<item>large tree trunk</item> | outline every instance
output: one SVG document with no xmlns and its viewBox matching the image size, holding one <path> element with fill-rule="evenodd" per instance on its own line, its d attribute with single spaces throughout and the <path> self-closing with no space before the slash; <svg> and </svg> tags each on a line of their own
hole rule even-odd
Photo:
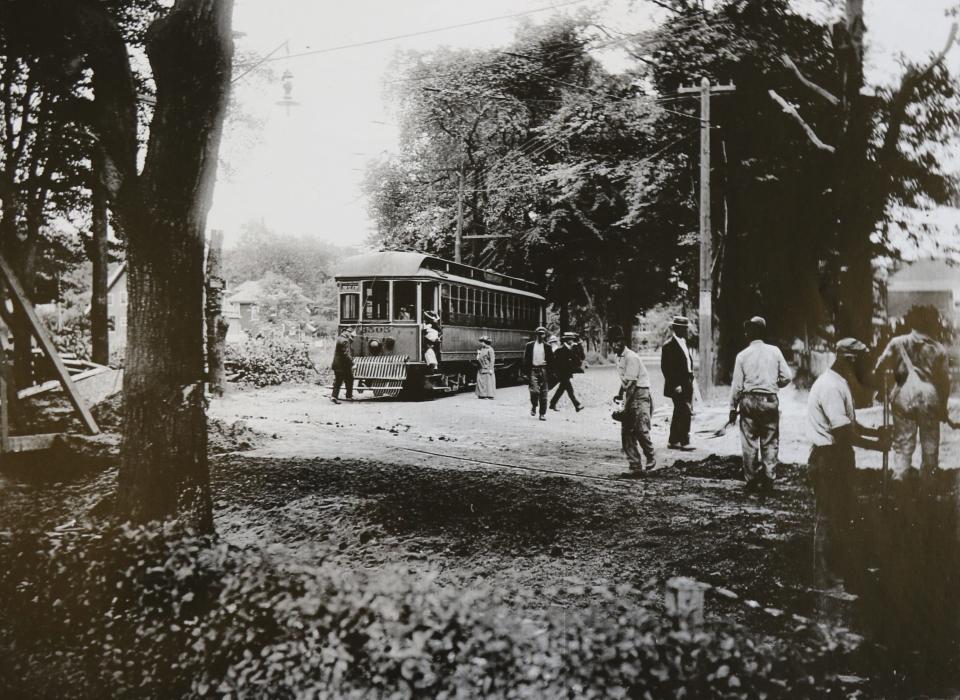
<svg viewBox="0 0 960 700">
<path fill-rule="evenodd" d="M 837 242 L 838 260 L 835 269 L 838 279 L 836 308 L 838 336 L 853 336 L 869 344 L 872 340 L 873 296 L 873 252 L 871 238 L 877 217 L 871 202 L 863 196 L 874 191 L 870 178 L 872 170 L 868 157 L 870 127 L 868 106 L 861 92 L 864 85 L 864 33 L 863 0 L 846 0 L 846 19 L 834 26 L 834 40 L 840 77 L 840 132 L 837 145 Z"/>
<path fill-rule="evenodd" d="M 212 196 L 221 131 L 227 103 L 233 46 L 231 32 L 232 0 L 183 0 L 150 28 L 147 46 L 157 88 L 157 106 L 151 128 L 148 156 L 140 181 L 140 207 L 124 208 L 124 226 L 128 242 L 129 324 L 124 378 L 125 418 L 118 496 L 119 513 L 138 522 L 174 516 L 199 531 L 213 531 L 206 446 L 206 423 L 203 386 L 203 290 L 204 230 Z"/>
<path fill-rule="evenodd" d="M 107 295 L 109 254 L 108 249 L 108 230 L 107 197 L 99 176 L 95 176 L 92 185 L 92 243 L 91 250 L 92 272 L 92 287 L 90 316 L 92 348 L 92 361 L 104 365 L 109 364 L 109 339 Z M 102 155 L 94 155 L 94 166 L 98 171 L 102 166 Z"/>
</svg>

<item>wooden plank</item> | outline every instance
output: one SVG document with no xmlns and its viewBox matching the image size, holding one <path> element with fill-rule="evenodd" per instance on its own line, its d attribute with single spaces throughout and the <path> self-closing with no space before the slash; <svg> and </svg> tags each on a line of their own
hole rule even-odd
<svg viewBox="0 0 960 700">
<path fill-rule="evenodd" d="M 95 420 L 76 388 L 67 370 L 51 340 L 42 326 L 31 303 L 25 293 L 13 270 L 3 255 L 0 255 L 0 271 L 11 293 L 15 303 L 26 317 L 36 338 L 44 352 L 54 365 L 55 369 L 72 405 L 79 414 L 87 430 L 92 434 L 96 434 L 100 432 Z"/>
<path fill-rule="evenodd" d="M 58 389 L 61 385 L 60 380 L 52 380 L 18 391 L 18 397 L 20 400 Z M 75 385 L 84 380 L 113 370 L 106 366 L 96 365 L 94 367 L 72 375 L 72 379 Z"/>
<path fill-rule="evenodd" d="M 7 384 L 6 377 L 4 372 L 0 372 L 0 453 L 5 453 L 10 450 L 9 421 L 9 409 L 7 391 Z M 3 347 L 0 347 L 1 352 Z"/>
<path fill-rule="evenodd" d="M 18 453 L 42 451 L 51 449 L 59 433 L 49 433 L 47 434 L 26 435 L 18 436 L 10 436 L 8 449 L 4 451 L 10 453 Z"/>
</svg>

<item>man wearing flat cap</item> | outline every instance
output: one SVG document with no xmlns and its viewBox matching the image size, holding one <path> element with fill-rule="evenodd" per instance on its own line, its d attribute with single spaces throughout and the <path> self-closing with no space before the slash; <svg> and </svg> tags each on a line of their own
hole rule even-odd
<svg viewBox="0 0 960 700">
<path fill-rule="evenodd" d="M 351 328 L 345 328 L 338 337 L 335 346 L 331 368 L 334 373 L 334 379 L 331 399 L 332 403 L 339 403 L 340 388 L 345 384 L 347 400 L 352 400 L 354 378 L 353 373 L 353 363 L 352 342 L 356 334 Z"/>
<path fill-rule="evenodd" d="M 687 339 L 689 331 L 689 320 L 682 316 L 675 316 L 671 324 L 672 336 L 664 345 L 661 352 L 661 370 L 664 377 L 664 395 L 672 400 L 674 406 L 667 447 L 674 449 L 689 450 L 691 418 L 692 414 L 693 382 L 694 377 L 692 357 L 687 346 Z"/>
<path fill-rule="evenodd" d="M 813 383 L 808 398 L 808 431 L 812 446 L 808 462 L 817 504 L 815 532 L 815 559 L 818 576 L 835 567 L 852 544 L 848 536 L 857 510 L 853 478 L 856 469 L 854 447 L 879 451 L 888 450 L 890 439 L 885 428 L 870 428 L 857 423 L 852 385 L 865 385 L 870 371 L 866 356 L 867 347 L 855 338 L 844 338 L 836 343 L 836 358 L 832 366 Z"/>
<path fill-rule="evenodd" d="M 528 378 L 531 406 L 531 416 L 536 416 L 539 408 L 539 419 L 545 422 L 547 407 L 549 386 L 548 371 L 554 364 L 553 349 L 547 341 L 547 329 L 541 326 L 536 329 L 536 338 L 526 344 L 524 356 L 524 371 Z"/>
<path fill-rule="evenodd" d="M 767 324 L 762 317 L 756 316 L 744 323 L 744 329 L 749 345 L 736 356 L 731 389 L 730 423 L 734 422 L 739 412 L 744 475 L 748 489 L 768 489 L 774 481 L 779 449 L 779 409 L 778 390 L 788 385 L 793 376 L 780 349 L 763 341 Z"/>
</svg>

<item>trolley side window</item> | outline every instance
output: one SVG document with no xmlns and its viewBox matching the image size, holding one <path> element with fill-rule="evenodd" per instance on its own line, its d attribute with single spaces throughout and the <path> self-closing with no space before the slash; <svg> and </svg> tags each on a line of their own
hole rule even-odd
<svg viewBox="0 0 960 700">
<path fill-rule="evenodd" d="M 393 312 L 395 321 L 411 321 L 415 319 L 416 307 L 417 283 L 413 281 L 395 281 L 393 284 Z"/>
<path fill-rule="evenodd" d="M 451 295 L 451 285 L 445 283 L 441 288 L 442 302 L 442 322 L 445 324 L 452 322 L 453 306 L 453 301 Z"/>
<path fill-rule="evenodd" d="M 341 321 L 357 321 L 359 318 L 359 301 L 360 297 L 359 293 L 343 293 L 340 297 L 340 315 Z"/>
<path fill-rule="evenodd" d="M 434 282 L 424 282 L 421 286 L 421 307 L 423 312 L 430 311 L 437 311 L 436 302 L 436 292 L 438 284 Z"/>
<path fill-rule="evenodd" d="M 363 320 L 388 320 L 389 283 L 385 281 L 363 282 Z"/>
</svg>

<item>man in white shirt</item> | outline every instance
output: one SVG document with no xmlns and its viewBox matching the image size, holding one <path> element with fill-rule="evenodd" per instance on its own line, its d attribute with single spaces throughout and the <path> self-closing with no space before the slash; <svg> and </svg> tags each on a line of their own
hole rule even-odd
<svg viewBox="0 0 960 700">
<path fill-rule="evenodd" d="M 856 498 L 853 479 L 856 467 L 854 447 L 880 451 L 888 450 L 890 441 L 887 428 L 871 428 L 857 424 L 851 382 L 863 383 L 869 369 L 865 364 L 867 347 L 851 337 L 837 342 L 835 363 L 814 382 L 808 398 L 808 431 L 812 446 L 808 462 L 817 504 L 815 531 L 815 558 L 818 576 L 822 576 L 829 569 L 834 569 L 852 543 L 847 538 L 856 510 Z"/>
<path fill-rule="evenodd" d="M 653 409 L 649 375 L 639 356 L 631 349 L 627 347 L 622 330 L 617 327 L 611 329 L 609 340 L 618 357 L 617 366 L 621 382 L 620 389 L 615 401 L 625 400 L 621 425 L 621 438 L 622 448 L 628 460 L 630 475 L 637 476 L 643 472 L 645 456 L 647 471 L 656 467 L 656 458 L 650 434 L 651 420 Z"/>
<path fill-rule="evenodd" d="M 536 338 L 526 344 L 524 356 L 524 370 L 528 379 L 531 404 L 531 416 L 535 416 L 539 407 L 539 419 L 545 422 L 549 387 L 548 370 L 553 364 L 553 349 L 546 341 L 547 331 L 546 327 L 541 326 L 536 329 Z"/>
<path fill-rule="evenodd" d="M 761 317 L 755 316 L 744 324 L 745 333 L 751 344 L 738 354 L 735 361 L 731 390 L 730 423 L 734 421 L 739 411 L 744 474 L 748 489 L 766 489 L 771 487 L 775 477 L 775 469 L 778 462 L 779 438 L 779 404 L 777 391 L 790 383 L 792 374 L 780 349 L 763 341 L 767 322 Z"/>
</svg>

